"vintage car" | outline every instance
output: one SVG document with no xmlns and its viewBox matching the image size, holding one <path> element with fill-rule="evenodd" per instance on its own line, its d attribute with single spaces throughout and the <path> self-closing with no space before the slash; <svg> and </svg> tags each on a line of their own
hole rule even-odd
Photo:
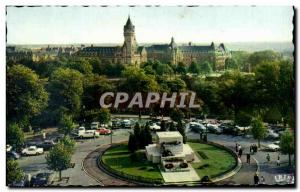
<svg viewBox="0 0 300 192">
<path fill-rule="evenodd" d="M 39 148 L 36 146 L 31 146 L 22 150 L 22 155 L 39 155 L 44 153 L 44 152 L 43 148 Z"/>
</svg>

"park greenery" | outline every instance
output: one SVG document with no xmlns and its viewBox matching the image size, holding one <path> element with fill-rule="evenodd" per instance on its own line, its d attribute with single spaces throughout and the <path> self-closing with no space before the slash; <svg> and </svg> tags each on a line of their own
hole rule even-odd
<svg viewBox="0 0 300 192">
<path fill-rule="evenodd" d="M 7 185 L 10 185 L 14 183 L 15 182 L 19 182 L 23 179 L 24 175 L 24 173 L 22 169 L 18 167 L 18 162 L 12 159 L 7 159 L 6 162 L 6 179 Z"/>
<path fill-rule="evenodd" d="M 67 169 L 71 167 L 71 161 L 72 155 L 74 152 L 75 142 L 71 139 L 69 137 L 65 136 L 65 137 L 61 139 L 59 143 L 53 147 L 45 157 L 48 165 L 51 170 L 58 171 L 59 173 L 59 180 L 63 179 L 62 178 L 62 171 Z"/>
<path fill-rule="evenodd" d="M 251 121 L 255 118 L 260 117 L 261 121 L 274 124 L 281 123 L 286 127 L 295 130 L 295 87 L 294 64 L 293 58 L 284 57 L 279 53 L 272 51 L 261 51 L 252 53 L 241 51 L 232 51 L 232 57 L 225 61 L 224 71 L 212 71 L 214 64 L 207 61 L 198 63 L 193 61 L 189 66 L 182 63 L 173 64 L 156 61 L 150 61 L 143 63 L 139 67 L 128 65 L 115 64 L 110 61 L 99 58 L 58 58 L 54 60 L 29 61 L 25 60 L 16 62 L 7 61 L 7 78 L 6 82 L 7 98 L 7 142 L 17 148 L 21 147 L 24 141 L 23 132 L 29 131 L 31 127 L 43 127 L 58 126 L 60 131 L 66 135 L 71 132 L 74 122 L 80 124 L 95 121 L 107 122 L 109 118 L 109 113 L 126 113 L 145 114 L 153 116 L 170 116 L 177 124 L 172 129 L 180 127 L 180 122 L 169 108 L 160 109 L 158 104 L 153 104 L 150 109 L 133 108 L 129 109 L 121 107 L 117 109 L 103 110 L 99 108 L 99 99 L 102 93 L 109 91 L 113 92 L 124 91 L 130 93 L 139 92 L 143 94 L 152 91 L 172 93 L 172 92 L 189 91 L 196 92 L 197 102 L 201 104 L 201 109 L 180 109 L 180 118 L 203 117 L 234 120 L 235 125 L 245 126 L 254 125 L 258 127 L 259 123 Z M 253 133 L 260 136 L 254 136 L 258 139 L 263 138 L 259 132 L 254 129 Z"/>
</svg>

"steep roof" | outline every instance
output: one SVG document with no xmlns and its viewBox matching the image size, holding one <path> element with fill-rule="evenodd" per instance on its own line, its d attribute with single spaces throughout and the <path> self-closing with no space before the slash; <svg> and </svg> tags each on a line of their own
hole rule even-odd
<svg viewBox="0 0 300 192">
<path fill-rule="evenodd" d="M 120 49 L 120 47 L 96 47 L 92 46 L 90 47 L 86 47 L 81 50 L 84 52 L 90 52 L 94 53 L 96 52 L 98 54 L 108 56 L 114 56 L 116 52 L 118 52 Z"/>
<path fill-rule="evenodd" d="M 187 46 L 180 46 L 179 49 L 184 52 L 201 52 L 208 51 L 212 51 L 215 49 L 211 46 L 196 46 L 191 45 Z"/>
</svg>

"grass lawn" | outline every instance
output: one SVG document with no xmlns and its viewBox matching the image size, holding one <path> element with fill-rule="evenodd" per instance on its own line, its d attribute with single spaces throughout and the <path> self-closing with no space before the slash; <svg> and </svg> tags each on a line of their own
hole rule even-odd
<svg viewBox="0 0 300 192">
<path fill-rule="evenodd" d="M 192 163 L 192 165 L 196 171 L 200 178 L 201 178 L 206 175 L 207 175 L 211 178 L 215 177 L 215 176 L 233 168 L 235 165 L 235 159 L 231 154 L 224 150 L 214 146 L 206 144 L 196 143 L 188 143 L 190 147 L 194 150 L 195 154 L 196 155 L 197 155 L 201 162 L 196 163 Z M 200 156 L 198 152 L 202 153 L 201 154 Z"/>
<path fill-rule="evenodd" d="M 128 151 L 127 144 L 124 144 L 107 150 L 103 156 L 102 155 L 102 160 L 106 165 L 115 170 L 119 172 L 122 172 L 129 175 L 142 177 L 146 179 L 158 179 L 163 181 L 163 179 L 157 166 L 147 161 L 145 154 L 143 151 L 139 151 L 135 152 L 135 155 L 133 155 L 129 152 Z"/>
</svg>

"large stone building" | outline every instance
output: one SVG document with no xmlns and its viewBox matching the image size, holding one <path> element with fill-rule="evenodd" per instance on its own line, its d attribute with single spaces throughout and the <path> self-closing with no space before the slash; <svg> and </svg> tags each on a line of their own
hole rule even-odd
<svg viewBox="0 0 300 192">
<path fill-rule="evenodd" d="M 90 47 L 85 47 L 83 48 L 75 54 L 75 56 L 80 57 L 97 57 L 105 61 L 109 61 L 113 63 L 129 64 L 133 64 L 137 66 L 141 63 L 147 61 L 146 49 L 142 46 L 138 46 L 135 35 L 135 27 L 132 23 L 130 17 L 129 17 L 124 27 L 123 32 L 124 38 L 124 42 L 122 46 L 108 47 L 99 46 L 95 46 L 91 45 Z"/>
<path fill-rule="evenodd" d="M 165 63 L 177 64 L 179 62 L 183 62 L 184 64 L 189 65 L 193 62 L 201 64 L 202 62 L 207 61 L 212 64 L 213 70 L 220 70 L 224 69 L 225 59 L 230 57 L 230 51 L 226 49 L 225 45 L 222 42 L 219 46 L 215 46 L 213 42 L 209 45 L 205 46 L 193 45 L 190 43 L 187 45 L 177 45 L 173 37 L 172 38 L 170 44 L 161 44 L 153 45 L 146 47 L 142 46 L 138 46 L 135 35 L 135 27 L 132 23 L 130 17 L 129 17 L 124 27 L 124 42 L 122 46 L 108 47 L 104 47 L 94 46 L 86 47 L 77 52 L 74 56 L 81 57 L 96 57 L 102 60 L 109 61 L 113 63 L 130 64 L 138 65 L 143 62 L 156 60 Z"/>
</svg>

